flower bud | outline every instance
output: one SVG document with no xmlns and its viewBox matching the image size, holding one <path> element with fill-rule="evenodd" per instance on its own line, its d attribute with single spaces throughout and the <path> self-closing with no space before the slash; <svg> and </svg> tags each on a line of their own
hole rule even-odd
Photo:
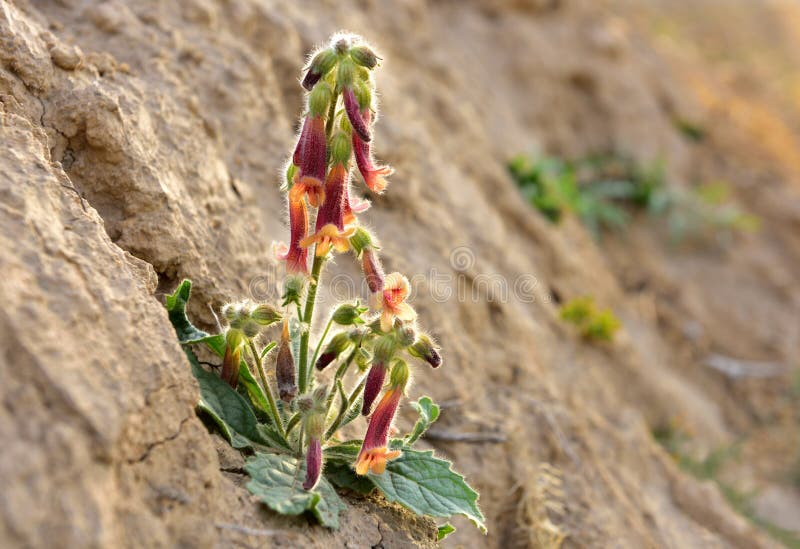
<svg viewBox="0 0 800 549">
<path fill-rule="evenodd" d="M 245 337 L 251 339 L 255 337 L 260 333 L 262 326 L 248 316 L 241 324 L 241 330 Z"/>
<path fill-rule="evenodd" d="M 339 357 L 351 344 L 351 337 L 345 332 L 340 332 L 333 337 L 328 343 L 320 355 L 316 363 L 316 367 L 318 370 L 322 370 Z"/>
<path fill-rule="evenodd" d="M 282 319 L 282 315 L 277 308 L 270 304 L 265 303 L 261 303 L 254 308 L 250 316 L 257 323 L 262 326 L 267 326 L 279 321 Z"/>
<path fill-rule="evenodd" d="M 376 359 L 373 362 L 367 375 L 363 393 L 362 415 L 367 416 L 370 414 L 373 404 L 382 389 L 385 379 L 387 371 L 386 363 L 380 361 Z"/>
<path fill-rule="evenodd" d="M 337 86 L 340 92 L 348 88 L 352 88 L 355 74 L 355 65 L 351 59 L 345 58 L 339 62 L 337 73 Z"/>
<path fill-rule="evenodd" d="M 308 104 L 310 114 L 315 117 L 322 117 L 326 115 L 332 98 L 332 92 L 331 87 L 325 82 L 323 81 L 316 84 L 311 91 L 309 95 Z"/>
<path fill-rule="evenodd" d="M 328 394 L 328 390 L 327 385 L 323 384 L 316 388 L 312 394 L 312 398 L 314 403 L 318 410 L 325 410 L 325 404 L 327 400 Z"/>
<path fill-rule="evenodd" d="M 416 331 L 412 326 L 408 325 L 404 325 L 396 330 L 397 336 L 398 344 L 404 348 L 408 347 L 414 343 L 416 339 Z"/>
<path fill-rule="evenodd" d="M 298 273 L 288 276 L 285 282 L 282 306 L 286 306 L 293 303 L 300 304 L 301 299 L 307 278 L 301 274 Z"/>
<path fill-rule="evenodd" d="M 316 54 L 309 65 L 301 85 L 307 90 L 311 90 L 315 84 L 333 68 L 337 61 L 337 56 L 335 52 L 330 49 L 325 49 Z"/>
<path fill-rule="evenodd" d="M 375 361 L 388 364 L 395 352 L 397 344 L 395 338 L 391 335 L 384 335 L 377 340 L 374 346 L 374 351 Z"/>
<path fill-rule="evenodd" d="M 406 386 L 410 377 L 410 371 L 407 363 L 401 359 L 397 359 L 394 363 L 390 376 L 390 387 L 397 388 L 402 391 Z"/>
<path fill-rule="evenodd" d="M 378 65 L 379 58 L 367 45 L 360 45 L 358 46 L 354 46 L 350 51 L 350 56 L 356 64 L 371 69 Z"/>
<path fill-rule="evenodd" d="M 423 333 L 419 335 L 418 339 L 408 348 L 408 352 L 413 356 L 426 361 L 431 367 L 436 368 L 442 364 L 442 358 L 439 349 L 428 335 Z"/>
<path fill-rule="evenodd" d="M 357 102 L 361 110 L 368 109 L 371 107 L 372 99 L 372 91 L 368 82 L 362 80 L 358 80 L 354 88 L 354 91 Z"/>
<path fill-rule="evenodd" d="M 366 370 L 370 365 L 373 359 L 373 356 L 368 349 L 362 347 L 358 349 L 355 357 L 355 361 L 360 371 Z"/>
<path fill-rule="evenodd" d="M 348 326 L 348 325 L 363 324 L 364 322 L 360 315 L 366 312 L 368 308 L 359 306 L 357 301 L 355 304 L 342 304 L 337 308 L 332 317 L 334 322 L 338 324 Z"/>
<path fill-rule="evenodd" d="M 353 250 L 357 257 L 359 257 L 364 249 L 373 245 L 373 238 L 369 231 L 363 227 L 360 226 L 356 228 L 355 233 L 350 238 L 351 249 Z"/>
<path fill-rule="evenodd" d="M 321 438 L 324 432 L 325 426 L 325 418 L 324 413 L 316 412 L 311 412 L 306 415 L 304 419 L 305 431 L 308 438 Z"/>
<path fill-rule="evenodd" d="M 331 154 L 331 159 L 333 163 L 347 164 L 350 160 L 352 152 L 351 139 L 349 135 L 342 131 L 337 131 L 331 138 L 330 146 Z"/>
<path fill-rule="evenodd" d="M 295 367 L 291 347 L 288 325 L 288 317 L 284 321 L 282 334 L 276 361 L 276 379 L 281 400 L 287 402 L 291 402 L 297 394 L 297 388 L 295 378 Z"/>
<path fill-rule="evenodd" d="M 358 101 L 352 86 L 347 86 L 342 89 L 343 99 L 346 113 L 349 121 L 353 128 L 354 134 L 365 143 L 371 141 L 371 136 L 369 126 L 369 122 L 362 116 Z"/>
<path fill-rule="evenodd" d="M 383 290 L 385 280 L 385 276 L 380 262 L 376 253 L 372 247 L 368 247 L 363 250 L 362 255 L 362 269 L 369 289 L 373 294 Z"/>
<path fill-rule="evenodd" d="M 238 384 L 239 372 L 241 357 L 241 351 L 244 340 L 243 335 L 241 331 L 230 327 L 225 333 L 226 345 L 221 374 L 222 379 L 235 389 Z"/>
<path fill-rule="evenodd" d="M 318 482 L 321 474 L 323 457 L 320 439 L 317 437 L 309 440 L 306 456 L 306 478 L 303 484 L 304 490 L 311 490 Z"/>
<path fill-rule="evenodd" d="M 298 396 L 295 403 L 299 412 L 308 412 L 314 408 L 314 401 L 312 397 L 307 394 L 303 394 L 305 395 Z"/>
</svg>

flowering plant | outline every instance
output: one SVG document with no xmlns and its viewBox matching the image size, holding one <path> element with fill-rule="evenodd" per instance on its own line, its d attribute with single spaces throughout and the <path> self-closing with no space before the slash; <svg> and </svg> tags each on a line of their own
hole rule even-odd
<svg viewBox="0 0 800 549">
<path fill-rule="evenodd" d="M 419 329 L 414 309 L 407 302 L 410 282 L 400 273 L 383 274 L 376 237 L 357 221 L 370 204 L 350 193 L 353 160 L 368 190 L 376 195 L 384 191 L 393 169 L 377 164 L 372 157 L 372 127 L 376 119 L 373 73 L 380 60 L 371 47 L 358 36 L 339 34 L 311 57 L 302 82 L 308 97 L 298 140 L 287 166 L 284 186 L 288 205 L 290 232 L 289 244 L 276 246 L 277 255 L 285 264 L 287 275 L 281 307 L 247 300 L 225 305 L 221 311 L 225 324 L 215 336 L 193 327 L 184 313 L 192 285 L 186 280 L 166 301 L 168 313 L 190 361 L 201 390 L 200 410 L 212 419 L 233 446 L 249 454 L 246 469 L 251 478 L 247 488 L 273 510 L 286 514 L 313 513 L 322 524 L 335 529 L 344 506 L 333 486 L 364 494 L 379 489 L 388 500 L 398 502 L 418 514 L 440 517 L 463 514 L 485 532 L 476 494 L 452 468 L 449 462 L 412 447 L 439 415 L 439 408 L 428 396 L 411 403 L 420 416 L 410 433 L 392 439 L 394 418 L 410 384 L 413 363 L 435 368 L 443 362 L 438 348 L 430 336 Z M 371 297 L 367 308 L 357 303 L 342 303 L 333 310 L 311 354 L 317 292 L 325 265 L 336 255 L 350 252 L 360 262 Z M 191 346 L 202 343 L 222 359 L 220 376 L 203 368 Z M 344 439 L 340 431 L 362 414 L 369 419 L 363 439 Z M 279 341 L 265 343 L 265 327 L 280 324 Z M 440 528 L 440 536 L 453 531 L 448 523 Z M 309 213 L 316 213 L 312 231 Z"/>
</svg>

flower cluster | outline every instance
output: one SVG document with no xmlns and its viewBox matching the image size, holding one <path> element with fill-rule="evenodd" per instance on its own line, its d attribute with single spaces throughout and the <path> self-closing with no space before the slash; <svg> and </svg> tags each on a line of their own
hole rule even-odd
<svg viewBox="0 0 800 549">
<path fill-rule="evenodd" d="M 383 193 L 392 168 L 377 164 L 372 156 L 373 126 L 376 120 L 375 90 L 372 72 L 378 66 L 379 56 L 356 35 L 339 35 L 311 58 L 301 84 L 307 91 L 305 112 L 294 152 L 287 163 L 285 183 L 290 229 L 289 243 L 278 247 L 278 257 L 285 262 L 287 274 L 282 313 L 270 306 L 245 303 L 227 306 L 223 311 L 227 323 L 222 378 L 236 388 L 244 349 L 248 349 L 259 371 L 273 422 L 284 439 L 306 457 L 306 491 L 316 486 L 323 468 L 323 447 L 336 436 L 339 429 L 360 413 L 368 417 L 368 427 L 354 467 L 356 474 L 383 474 L 388 461 L 401 455 L 401 450 L 391 448 L 388 434 L 411 375 L 408 359 L 417 359 L 437 368 L 441 363 L 439 351 L 432 339 L 417 328 L 415 310 L 406 302 L 410 291 L 408 279 L 400 273 L 383 274 L 376 237 L 359 223 L 358 215 L 366 210 L 370 203 L 352 194 L 351 175 L 356 170 L 370 193 Z M 369 307 L 344 302 L 333 311 L 312 357 L 308 357 L 317 289 L 325 263 L 335 255 L 350 251 L 362 268 L 370 292 Z M 280 402 L 275 399 L 260 354 L 253 343 L 263 326 L 283 321 L 275 362 L 274 376 Z M 331 386 L 315 385 L 314 365 L 317 373 L 338 362 Z M 363 374 L 349 393 L 343 387 L 344 376 L 354 363 Z M 341 330 L 327 336 L 335 324 Z M 299 424 L 299 434 L 292 433 Z"/>
</svg>

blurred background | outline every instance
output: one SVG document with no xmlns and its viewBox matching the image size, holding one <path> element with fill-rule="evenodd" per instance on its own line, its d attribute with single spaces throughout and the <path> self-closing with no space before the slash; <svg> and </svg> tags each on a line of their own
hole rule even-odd
<svg viewBox="0 0 800 549">
<path fill-rule="evenodd" d="M 431 546 L 431 527 L 377 501 L 353 497 L 339 532 L 310 527 L 307 519 L 275 517 L 247 495 L 240 457 L 193 414 L 198 392 L 160 302 L 184 277 L 194 280 L 192 317 L 205 329 L 215 326 L 209 307 L 274 291 L 271 243 L 288 235 L 279 171 L 294 142 L 303 99 L 298 81 L 306 54 L 340 28 L 364 35 L 385 59 L 376 77 L 382 106 L 373 151 L 397 171 L 364 218 L 381 236 L 386 267 L 415 279 L 414 303 L 422 322 L 444 347 L 444 367 L 417 373 L 411 395 L 427 394 L 443 404 L 441 419 L 422 443 L 453 461 L 479 492 L 490 535 L 484 537 L 463 520 L 444 545 L 455 547 L 800 547 L 800 4 L 795 0 L 337 0 L 184 0 L 178 1 L 22 0 L 0 4 L 0 236 L 1 241 L 0 434 L 6 442 L 0 462 L 0 540 L 3 546 L 139 547 L 158 546 Z M 361 280 L 357 265 L 342 256 L 333 272 Z M 404 409 L 398 425 L 411 426 L 415 413 Z M 260 532 L 218 528 L 231 522 Z"/>
</svg>

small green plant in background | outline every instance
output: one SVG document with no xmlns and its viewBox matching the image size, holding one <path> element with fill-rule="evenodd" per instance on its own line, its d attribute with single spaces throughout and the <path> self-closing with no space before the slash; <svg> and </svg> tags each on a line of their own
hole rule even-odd
<svg viewBox="0 0 800 549">
<path fill-rule="evenodd" d="M 591 341 L 612 341 L 616 332 L 621 326 L 620 322 L 610 309 L 599 309 L 596 305 L 593 298 L 589 296 L 585 296 L 572 299 L 560 307 L 560 318 L 576 326 L 584 338 Z"/>
<path fill-rule="evenodd" d="M 295 150 L 288 161 L 283 188 L 289 208 L 290 242 L 275 249 L 287 269 L 281 305 L 244 300 L 222 306 L 219 333 L 211 334 L 194 327 L 185 313 L 192 286 L 187 279 L 165 300 L 168 314 L 200 387 L 198 409 L 234 447 L 247 455 L 248 490 L 273 511 L 287 515 L 310 514 L 326 527 L 337 528 L 344 505 L 334 487 L 365 495 L 375 490 L 419 515 L 446 518 L 460 513 L 485 533 L 484 518 L 477 504 L 478 495 L 448 461 L 414 446 L 439 416 L 439 407 L 425 395 L 411 404 L 419 418 L 409 433 L 393 435 L 392 426 L 399 406 L 409 388 L 412 371 L 443 364 L 438 345 L 419 326 L 416 313 L 408 302 L 410 283 L 401 273 L 383 274 L 376 237 L 359 223 L 358 216 L 369 204 L 350 193 L 351 174 L 354 163 L 367 189 L 377 194 L 385 190 L 392 168 L 377 165 L 372 155 L 375 86 L 372 74 L 380 59 L 359 36 L 339 34 L 312 56 L 301 85 L 308 91 L 301 130 Z M 317 291 L 327 263 L 349 251 L 362 268 L 370 297 L 369 307 L 347 302 L 334 307 L 318 337 L 313 339 Z M 345 439 L 340 431 L 361 415 L 370 418 L 362 439 Z M 196 353 L 199 347 L 221 358 L 220 373 L 204 368 Z M 281 328 L 277 341 L 268 341 L 266 334 L 272 324 Z M 439 528 L 440 539 L 454 530 L 446 523 Z M 313 227 L 310 223 L 309 209 L 316 209 Z"/>
<path fill-rule="evenodd" d="M 723 231 L 748 232 L 758 229 L 758 218 L 745 212 L 731 202 L 728 186 L 721 182 L 700 185 L 691 190 L 672 189 L 666 185 L 663 163 L 659 162 L 643 165 L 625 157 L 611 154 L 590 156 L 572 161 L 550 157 L 536 159 L 522 155 L 513 158 L 508 165 L 509 172 L 520 188 L 525 198 L 551 222 L 557 223 L 568 213 L 576 215 L 596 239 L 605 230 L 622 230 L 631 221 L 631 211 L 641 210 L 651 215 L 665 218 L 671 241 L 678 242 L 685 238 Z"/>
<path fill-rule="evenodd" d="M 693 457 L 686 448 L 692 439 L 691 435 L 674 421 L 653 430 L 653 435 L 657 442 L 663 446 L 681 469 L 698 479 L 711 481 L 715 483 L 731 508 L 763 530 L 774 539 L 791 549 L 800 549 L 800 537 L 796 533 L 780 527 L 757 514 L 753 504 L 753 499 L 758 493 L 754 491 L 744 491 L 725 481 L 721 477 L 722 468 L 732 460 L 737 460 L 740 455 L 740 445 L 736 443 L 722 446 L 712 450 L 703 458 Z"/>
</svg>

